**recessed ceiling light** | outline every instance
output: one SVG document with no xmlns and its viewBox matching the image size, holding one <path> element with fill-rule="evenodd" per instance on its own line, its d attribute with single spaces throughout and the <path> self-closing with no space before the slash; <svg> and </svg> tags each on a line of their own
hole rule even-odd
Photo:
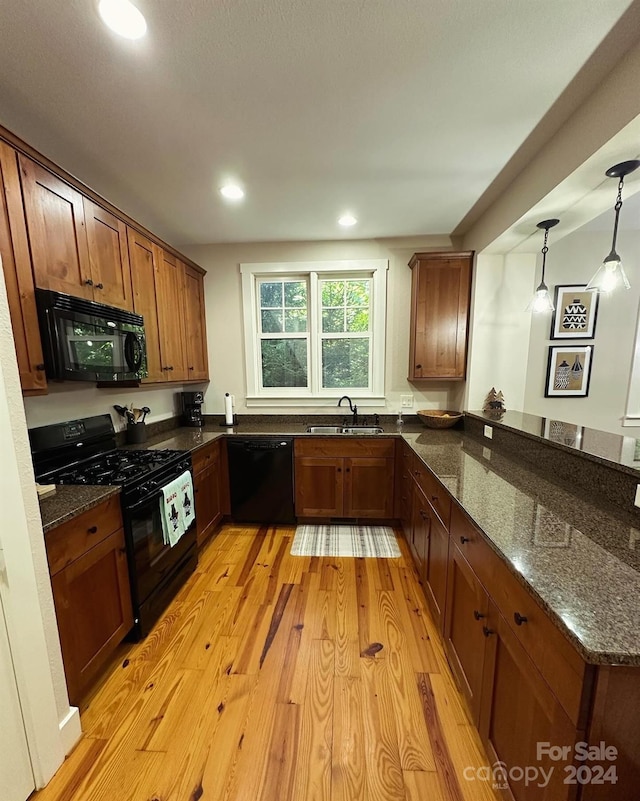
<svg viewBox="0 0 640 801">
<path fill-rule="evenodd" d="M 147 28 L 146 20 L 141 12 L 128 0 L 100 0 L 99 7 L 99 12 L 106 25 L 119 35 L 129 39 L 138 39 L 145 35 Z"/>
<path fill-rule="evenodd" d="M 233 200 L 241 200 L 245 194 L 243 189 L 239 185 L 231 183 L 228 183 L 220 188 L 220 192 L 226 199 Z"/>
<path fill-rule="evenodd" d="M 350 213 L 344 213 L 338 220 L 339 224 L 344 227 L 350 227 L 356 224 L 359 221 Z"/>
</svg>

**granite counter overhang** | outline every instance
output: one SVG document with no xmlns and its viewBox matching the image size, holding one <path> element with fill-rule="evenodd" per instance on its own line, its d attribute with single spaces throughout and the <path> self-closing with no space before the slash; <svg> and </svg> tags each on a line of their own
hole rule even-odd
<svg viewBox="0 0 640 801">
<path fill-rule="evenodd" d="M 637 522 L 595 503 L 586 493 L 569 493 L 525 466 L 504 456 L 458 430 L 435 431 L 416 426 L 386 425 L 384 436 L 401 436 L 445 485 L 459 505 L 484 533 L 488 542 L 520 582 L 544 608 L 588 663 L 640 665 L 640 531 Z M 266 423 L 245 425 L 231 431 L 223 427 L 198 429 L 178 428 L 155 437 L 141 447 L 164 448 L 193 451 L 224 436 L 309 436 L 301 423 Z M 75 490 L 115 490 L 111 488 L 66 487 L 70 498 Z M 47 530 L 63 520 L 49 524 Z M 84 505 L 76 513 L 91 507 Z"/>
<path fill-rule="evenodd" d="M 43 529 L 44 534 L 51 530 L 106 501 L 110 497 L 120 493 L 120 486 L 97 486 L 57 485 L 56 493 L 40 500 L 40 510 Z"/>
</svg>

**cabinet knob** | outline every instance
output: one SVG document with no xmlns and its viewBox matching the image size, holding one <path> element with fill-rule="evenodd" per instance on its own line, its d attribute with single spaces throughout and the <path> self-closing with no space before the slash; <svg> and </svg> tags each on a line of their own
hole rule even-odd
<svg viewBox="0 0 640 801">
<path fill-rule="evenodd" d="M 101 290 L 104 289 L 104 286 L 102 282 L 101 282 L 96 285 L 96 288 Z"/>
<path fill-rule="evenodd" d="M 194 370 L 194 366 L 189 366 L 189 371 L 193 371 Z"/>
<path fill-rule="evenodd" d="M 427 515 L 424 510 L 421 509 L 419 512 L 420 516 L 424 519 L 427 519 Z"/>
<path fill-rule="evenodd" d="M 470 541 L 470 539 L 469 538 L 464 536 L 460 536 L 460 540 L 461 544 L 464 544 Z"/>
<path fill-rule="evenodd" d="M 89 527 L 87 531 L 89 534 L 93 534 L 97 533 L 98 529 L 98 527 L 94 525 L 94 526 Z"/>
<path fill-rule="evenodd" d="M 416 364 L 415 367 L 415 369 L 422 369 L 422 365 L 420 364 Z"/>
<path fill-rule="evenodd" d="M 89 286 L 93 286 L 93 280 L 89 278 L 87 279 L 85 279 L 85 285 Z"/>
<path fill-rule="evenodd" d="M 345 471 L 347 473 L 351 472 L 350 471 L 350 468 L 346 468 Z"/>
<path fill-rule="evenodd" d="M 474 617 L 476 621 L 478 621 L 484 618 L 486 616 L 477 610 L 474 610 Z"/>
<path fill-rule="evenodd" d="M 432 495 L 431 498 L 432 501 L 436 502 L 438 500 L 438 496 L 436 495 Z"/>
<path fill-rule="evenodd" d="M 342 468 L 338 467 L 337 470 L 338 473 L 341 473 L 342 472 Z"/>
<path fill-rule="evenodd" d="M 45 370 L 45 365 L 41 363 L 42 364 L 39 364 L 35 365 L 35 370 L 41 372 Z"/>
<path fill-rule="evenodd" d="M 522 616 L 517 610 L 514 614 L 514 620 L 516 624 L 516 625 L 521 626 L 522 624 L 527 622 L 528 620 L 526 616 Z"/>
<path fill-rule="evenodd" d="M 174 367 L 173 366 L 169 366 L 168 369 L 169 371 L 173 371 L 174 369 Z"/>
<path fill-rule="evenodd" d="M 490 636 L 495 633 L 494 631 L 490 629 L 486 626 L 483 626 L 483 632 L 484 636 L 488 638 Z"/>
</svg>

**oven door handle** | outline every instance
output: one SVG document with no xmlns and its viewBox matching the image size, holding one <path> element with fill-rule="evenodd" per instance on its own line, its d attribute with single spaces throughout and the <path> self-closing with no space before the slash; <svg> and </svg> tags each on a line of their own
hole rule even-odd
<svg viewBox="0 0 640 801">
<path fill-rule="evenodd" d="M 142 500 L 132 505 L 126 505 L 124 509 L 128 512 L 133 512 L 142 507 L 147 505 L 151 505 L 155 501 L 159 501 L 162 497 L 162 491 L 158 491 L 150 496 L 146 497 Z"/>
</svg>

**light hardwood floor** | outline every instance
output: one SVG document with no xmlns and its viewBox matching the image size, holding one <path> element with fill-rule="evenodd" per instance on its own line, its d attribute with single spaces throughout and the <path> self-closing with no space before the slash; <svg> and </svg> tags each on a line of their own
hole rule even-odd
<svg viewBox="0 0 640 801">
<path fill-rule="evenodd" d="M 467 719 L 428 612 L 404 540 L 400 559 L 308 558 L 289 555 L 294 528 L 250 528 L 225 525 L 201 555 L 199 566 L 150 635 L 140 644 L 122 646 L 117 661 L 82 711 L 83 738 L 48 786 L 30 801 L 426 801 L 496 801 L 487 782 L 465 780 L 463 770 L 487 763 L 476 732 Z"/>
</svg>

